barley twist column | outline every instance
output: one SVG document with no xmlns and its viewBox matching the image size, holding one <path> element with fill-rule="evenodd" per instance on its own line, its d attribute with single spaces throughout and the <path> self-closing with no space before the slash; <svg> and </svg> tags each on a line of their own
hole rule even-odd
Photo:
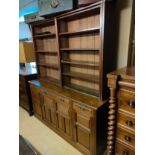
<svg viewBox="0 0 155 155">
<path fill-rule="evenodd" d="M 108 86 L 110 90 L 109 105 L 109 111 L 108 115 L 109 113 L 108 120 L 108 126 L 107 141 L 107 155 L 113 155 L 114 153 L 114 149 L 115 133 L 115 121 L 116 121 L 115 119 L 116 115 L 115 117 L 116 111 L 116 90 L 117 80 L 117 76 L 114 76 L 113 74 L 113 76 L 109 74 L 108 77 Z"/>
</svg>

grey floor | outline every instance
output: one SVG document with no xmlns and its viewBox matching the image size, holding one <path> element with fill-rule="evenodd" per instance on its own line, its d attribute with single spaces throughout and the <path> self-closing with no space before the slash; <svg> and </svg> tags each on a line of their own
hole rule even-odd
<svg viewBox="0 0 155 155">
<path fill-rule="evenodd" d="M 36 118 L 34 116 L 30 117 L 26 111 L 20 107 L 19 112 L 19 130 L 20 134 L 28 140 L 42 155 L 82 155 L 78 150 L 73 147 L 59 136 L 41 122 Z"/>
</svg>

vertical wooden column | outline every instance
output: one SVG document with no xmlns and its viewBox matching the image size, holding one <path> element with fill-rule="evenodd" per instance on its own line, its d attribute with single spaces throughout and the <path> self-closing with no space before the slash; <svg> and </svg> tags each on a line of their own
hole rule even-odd
<svg viewBox="0 0 155 155">
<path fill-rule="evenodd" d="M 114 148 L 115 134 L 115 130 L 116 114 L 115 116 L 116 112 L 116 97 L 117 81 L 118 77 L 115 75 L 107 75 L 108 79 L 108 86 L 110 90 L 109 106 L 109 110 L 108 123 L 107 144 L 107 155 L 113 155 L 114 153 Z"/>
</svg>

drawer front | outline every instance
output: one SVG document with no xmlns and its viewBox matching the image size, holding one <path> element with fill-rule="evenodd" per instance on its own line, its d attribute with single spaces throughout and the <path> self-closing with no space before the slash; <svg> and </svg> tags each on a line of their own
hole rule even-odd
<svg viewBox="0 0 155 155">
<path fill-rule="evenodd" d="M 135 129 L 135 118 L 130 115 L 124 113 L 118 112 L 117 121 L 117 122 L 119 125 L 123 125 L 123 126 L 128 128 L 129 129 L 134 131 Z"/>
<path fill-rule="evenodd" d="M 127 144 L 133 147 L 135 146 L 135 137 L 134 133 L 127 131 L 118 127 L 117 130 L 116 139 L 118 139 Z"/>
<path fill-rule="evenodd" d="M 62 97 L 57 97 L 57 108 L 58 112 L 64 114 L 65 115 L 69 115 L 69 111 L 71 106 L 71 103 L 69 99 Z"/>
<path fill-rule="evenodd" d="M 78 113 L 86 117 L 90 117 L 93 116 L 93 110 L 90 109 L 82 105 L 80 105 L 74 102 L 73 105 L 74 110 Z"/>
<path fill-rule="evenodd" d="M 52 96 L 47 95 L 43 94 L 43 104 L 46 104 L 46 106 L 53 109 L 54 110 L 56 110 L 56 102 Z"/>
<path fill-rule="evenodd" d="M 60 102 L 68 104 L 70 103 L 70 99 L 66 98 L 62 96 L 58 96 L 57 98 L 57 102 Z"/>
<path fill-rule="evenodd" d="M 118 104 L 118 108 L 121 112 L 121 110 L 132 113 L 134 114 L 135 112 L 135 98 L 134 94 L 128 93 L 129 92 L 120 91 L 118 96 L 119 100 Z"/>
<path fill-rule="evenodd" d="M 80 124 L 87 128 L 90 128 L 90 119 L 81 115 L 80 116 L 77 112 L 77 120 L 76 121 Z"/>
<path fill-rule="evenodd" d="M 117 155 L 135 155 L 135 152 L 129 148 L 122 144 L 118 142 L 116 142 L 115 153 Z"/>
</svg>

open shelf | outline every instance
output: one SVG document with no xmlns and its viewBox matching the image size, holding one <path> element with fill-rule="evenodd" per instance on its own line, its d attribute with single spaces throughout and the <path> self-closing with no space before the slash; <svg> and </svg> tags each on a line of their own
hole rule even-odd
<svg viewBox="0 0 155 155">
<path fill-rule="evenodd" d="M 60 85 L 60 80 L 59 80 L 55 78 L 52 78 L 47 76 L 39 79 L 42 81 L 49 82 L 56 85 Z"/>
<path fill-rule="evenodd" d="M 66 87 L 64 88 L 66 88 L 79 91 L 84 93 L 92 95 L 98 97 L 99 96 L 99 92 L 96 90 L 84 87 L 74 84 L 68 84 L 64 86 Z"/>
<path fill-rule="evenodd" d="M 76 35 L 83 34 L 92 33 L 99 32 L 100 29 L 98 27 L 96 28 L 91 28 L 77 31 L 71 32 L 62 32 L 58 34 L 61 36 L 67 36 Z"/>
<path fill-rule="evenodd" d="M 44 67 L 55 69 L 59 69 L 59 66 L 56 64 L 52 64 L 42 63 L 38 63 L 39 66 Z"/>
<path fill-rule="evenodd" d="M 49 33 L 45 33 L 41 34 L 41 33 L 37 35 L 34 35 L 35 38 L 39 38 L 50 37 L 55 37 L 57 35 L 55 34 Z"/>
<path fill-rule="evenodd" d="M 62 48 L 59 50 L 64 51 L 99 51 L 101 49 L 95 48 Z"/>
<path fill-rule="evenodd" d="M 84 80 L 93 82 L 97 82 L 98 84 L 99 80 L 99 77 L 94 75 L 87 74 L 74 72 L 65 72 L 67 73 L 63 73 L 63 75 L 72 77 Z"/>
<path fill-rule="evenodd" d="M 57 55 L 59 53 L 56 51 L 50 51 L 38 50 L 40 51 L 36 51 L 36 53 L 41 54 L 46 54 L 53 55 Z"/>
<path fill-rule="evenodd" d="M 78 65 L 83 66 L 95 67 L 99 67 L 99 64 L 97 63 L 92 62 L 78 61 L 73 61 L 65 60 L 61 60 L 61 63 L 66 64 Z"/>
</svg>

